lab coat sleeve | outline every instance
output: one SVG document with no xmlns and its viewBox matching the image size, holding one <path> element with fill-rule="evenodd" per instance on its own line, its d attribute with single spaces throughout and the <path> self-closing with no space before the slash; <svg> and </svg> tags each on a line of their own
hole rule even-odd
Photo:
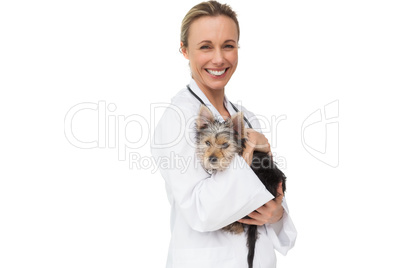
<svg viewBox="0 0 402 268">
<path fill-rule="evenodd" d="M 273 243 L 274 247 L 277 251 L 283 255 L 286 255 L 289 250 L 294 246 L 297 236 L 297 232 L 293 223 L 289 215 L 289 210 L 285 198 L 283 199 L 282 205 L 284 209 L 284 213 L 282 219 L 276 223 L 272 224 L 266 224 L 267 231 L 270 238 Z"/>
<path fill-rule="evenodd" d="M 160 172 L 165 180 L 168 196 L 172 206 L 185 218 L 191 228 L 199 232 L 214 231 L 220 229 L 250 213 L 273 198 L 241 156 L 237 155 L 226 170 L 210 175 L 201 167 L 195 153 L 194 136 L 194 118 L 188 116 L 195 115 L 194 111 L 182 109 L 180 111 L 168 108 L 160 120 L 155 130 L 151 149 L 154 159 L 159 165 Z"/>
</svg>

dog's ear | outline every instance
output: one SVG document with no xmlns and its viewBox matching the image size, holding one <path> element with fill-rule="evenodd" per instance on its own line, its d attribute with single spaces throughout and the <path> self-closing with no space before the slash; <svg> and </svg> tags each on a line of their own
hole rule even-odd
<svg viewBox="0 0 402 268">
<path fill-rule="evenodd" d="M 243 117 L 244 119 L 244 117 L 242 112 L 238 112 L 231 118 L 233 125 L 233 129 L 239 133 L 241 139 L 245 138 L 245 129 Z"/>
<path fill-rule="evenodd" d="M 211 123 L 215 121 L 214 116 L 212 112 L 204 105 L 201 105 L 200 108 L 198 117 L 196 121 L 196 126 L 198 130 L 205 128 L 208 123 Z"/>
</svg>

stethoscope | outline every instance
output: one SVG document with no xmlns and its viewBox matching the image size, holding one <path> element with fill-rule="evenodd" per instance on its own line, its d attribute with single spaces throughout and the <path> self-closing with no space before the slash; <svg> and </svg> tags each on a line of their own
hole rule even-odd
<svg viewBox="0 0 402 268">
<path fill-rule="evenodd" d="M 198 95 L 192 91 L 189 85 L 187 85 L 187 88 L 192 95 L 197 99 L 199 100 L 199 102 L 207 107 L 206 105 Z M 250 127 L 248 128 L 252 128 L 252 125 L 251 124 L 243 114 L 244 121 L 248 124 L 247 125 Z M 240 112 L 239 111 L 236 107 L 237 106 L 234 106 L 229 100 L 229 102 L 233 108 L 236 112 Z"/>
</svg>

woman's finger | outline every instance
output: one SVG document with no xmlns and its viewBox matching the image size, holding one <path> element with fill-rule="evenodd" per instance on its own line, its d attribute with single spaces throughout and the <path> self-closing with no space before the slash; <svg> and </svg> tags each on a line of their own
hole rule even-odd
<svg viewBox="0 0 402 268">
<path fill-rule="evenodd" d="M 262 208 L 262 207 L 258 209 L 257 210 L 257 211 L 251 212 L 252 213 L 248 214 L 249 217 L 255 220 L 262 222 L 262 221 L 266 221 L 268 219 L 265 219 L 264 215 L 258 212 L 256 212 L 260 209 Z"/>
<path fill-rule="evenodd" d="M 284 195 L 282 186 L 282 182 L 280 182 L 277 188 L 277 196 L 275 198 L 277 202 L 278 203 L 282 203 L 282 202 Z"/>
<path fill-rule="evenodd" d="M 254 219 L 241 219 L 237 221 L 244 224 L 253 225 L 260 225 L 258 226 L 265 224 L 262 222 L 258 221 Z"/>
</svg>

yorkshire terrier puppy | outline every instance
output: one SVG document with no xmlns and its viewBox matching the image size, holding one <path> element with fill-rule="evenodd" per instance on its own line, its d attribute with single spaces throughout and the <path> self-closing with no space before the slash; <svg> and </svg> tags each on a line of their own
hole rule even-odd
<svg viewBox="0 0 402 268">
<path fill-rule="evenodd" d="M 242 155 L 247 140 L 242 111 L 233 116 L 225 121 L 221 122 L 215 118 L 211 111 L 205 105 L 201 105 L 198 117 L 196 121 L 196 153 L 200 160 L 201 164 L 209 173 L 222 171 L 226 169 L 236 154 Z M 284 193 L 286 189 L 286 177 L 277 167 L 269 155 L 261 152 L 255 151 L 253 155 L 251 166 L 252 169 L 270 193 L 276 197 L 278 185 L 282 182 L 282 188 Z M 256 241 L 258 238 L 257 225 L 247 225 L 247 245 L 249 250 L 248 255 L 248 262 L 249 268 L 252 268 Z M 245 224 L 235 222 L 221 229 L 234 234 L 243 233 Z M 245 218 L 250 218 L 246 215 Z"/>
</svg>

